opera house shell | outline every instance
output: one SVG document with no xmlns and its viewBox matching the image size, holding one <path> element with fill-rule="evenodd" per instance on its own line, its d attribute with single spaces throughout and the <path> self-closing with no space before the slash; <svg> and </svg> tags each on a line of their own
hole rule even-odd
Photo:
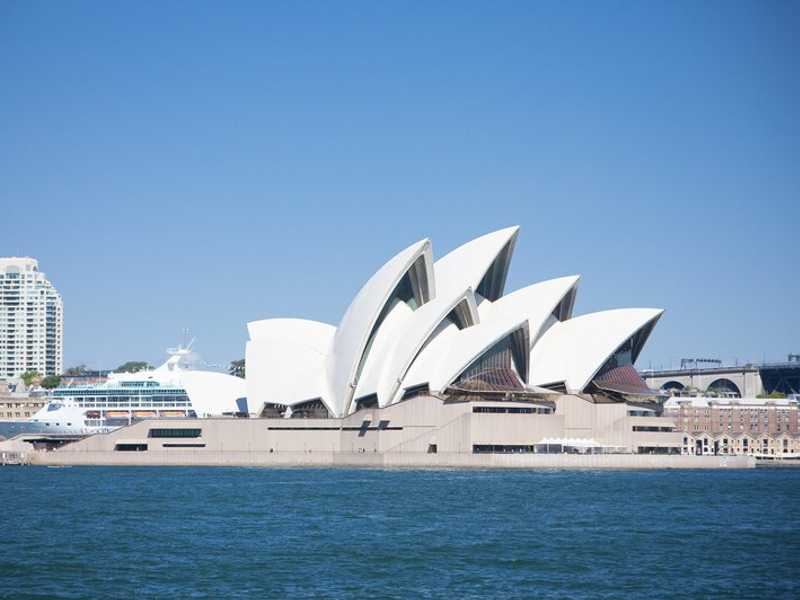
<svg viewBox="0 0 800 600">
<path fill-rule="evenodd" d="M 613 402 L 652 395 L 633 366 L 663 310 L 646 308 L 612 310 L 572 316 L 580 276 L 568 276 L 537 283 L 506 294 L 505 283 L 520 228 L 510 227 L 476 238 L 435 261 L 430 240 L 420 240 L 393 256 L 361 287 L 337 326 L 312 320 L 285 318 L 260 320 L 248 323 L 249 340 L 246 349 L 248 407 L 251 414 L 262 416 L 345 418 L 363 409 L 389 407 L 421 394 L 447 400 L 491 399 L 524 401 L 556 394 L 597 395 Z"/>
</svg>

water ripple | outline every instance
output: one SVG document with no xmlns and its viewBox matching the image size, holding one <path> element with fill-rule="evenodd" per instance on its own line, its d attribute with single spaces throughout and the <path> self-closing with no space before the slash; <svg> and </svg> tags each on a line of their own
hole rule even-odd
<svg viewBox="0 0 800 600">
<path fill-rule="evenodd" d="M 0 469 L 0 492 L 3 552 L 0 556 L 0 598 L 364 598 L 660 598 L 689 597 L 794 598 L 800 539 L 793 507 L 800 491 L 800 470 L 706 471 L 533 471 L 427 470 L 112 468 L 77 467 L 57 470 L 28 467 Z"/>
</svg>

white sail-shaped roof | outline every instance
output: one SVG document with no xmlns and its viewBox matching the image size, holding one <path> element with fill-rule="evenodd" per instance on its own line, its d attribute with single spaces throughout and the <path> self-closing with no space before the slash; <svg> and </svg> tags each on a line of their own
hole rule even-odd
<svg viewBox="0 0 800 600">
<path fill-rule="evenodd" d="M 250 413 L 259 414 L 265 403 L 291 405 L 319 398 L 333 415 L 325 370 L 336 329 L 331 325 L 315 321 L 296 319 L 268 319 L 247 323 L 251 339 L 246 346 L 246 373 L 248 406 Z"/>
<path fill-rule="evenodd" d="M 549 321 L 550 316 L 563 300 L 573 293 L 578 281 L 579 276 L 570 276 L 541 282 L 516 291 L 493 302 L 483 301 L 478 306 L 480 324 L 460 331 L 454 328 L 448 328 L 439 333 L 436 340 L 425 348 L 417 360 L 420 366 L 410 369 L 402 388 L 428 383 L 432 390 L 441 391 L 454 380 L 477 357 L 524 323 L 528 330 L 529 348 L 540 331 Z"/>
<path fill-rule="evenodd" d="M 241 378 L 222 373 L 207 371 L 182 371 L 179 377 L 181 383 L 191 400 L 193 407 L 199 418 L 237 412 L 240 410 L 236 400 L 246 397 L 246 381 Z"/>
<path fill-rule="evenodd" d="M 553 324 L 541 337 L 534 346 L 531 354 L 530 383 L 537 386 L 543 386 L 563 383 L 570 394 L 583 392 L 598 371 L 620 346 L 642 329 L 652 326 L 663 313 L 661 309 L 637 308 L 611 310 L 586 314 Z M 637 358 L 642 344 L 647 340 L 645 335 L 639 342 L 639 347 L 633 350 L 633 361 Z"/>
<path fill-rule="evenodd" d="M 336 416 L 343 416 L 351 410 L 351 404 L 361 369 L 368 356 L 369 344 L 374 338 L 383 318 L 391 308 L 396 290 L 406 276 L 415 296 L 417 306 L 429 301 L 435 294 L 433 275 L 431 243 L 426 238 L 410 246 L 385 263 L 363 286 L 346 311 L 336 331 L 327 363 L 327 377 L 331 395 L 330 402 Z"/>
<path fill-rule="evenodd" d="M 258 341 L 275 340 L 279 341 L 291 340 L 314 349 L 319 353 L 328 354 L 337 328 L 327 323 L 312 320 L 292 318 L 275 318 L 249 322 L 247 326 L 250 340 Z"/>
<path fill-rule="evenodd" d="M 374 340 L 371 345 L 368 357 L 366 359 L 354 393 L 354 399 L 357 400 L 377 394 L 381 373 L 387 362 L 387 355 L 398 341 L 407 337 L 410 324 L 419 312 L 425 309 L 437 300 L 433 299 L 415 311 L 404 302 L 396 302 L 383 320 Z M 379 405 L 383 406 L 382 399 L 378 398 Z"/>
<path fill-rule="evenodd" d="M 506 319 L 513 315 L 527 318 L 529 322 L 530 342 L 533 345 L 545 327 L 558 320 L 553 314 L 563 301 L 569 301 L 570 294 L 574 294 L 579 279 L 577 275 L 543 281 L 515 291 L 494 302 L 481 302 L 479 309 L 481 321 L 485 322 L 497 319 Z M 566 309 L 566 318 L 570 317 L 571 306 Z"/>
<path fill-rule="evenodd" d="M 427 383 L 432 391 L 442 392 L 468 367 L 483 354 L 516 330 L 524 329 L 528 336 L 528 319 L 518 315 L 513 318 L 497 319 L 490 323 L 483 322 L 468 328 L 459 330 L 453 325 L 447 326 L 421 353 L 410 369 L 402 387 L 406 389 Z M 524 383 L 527 378 L 525 373 L 519 373 Z"/>
<path fill-rule="evenodd" d="M 383 356 L 380 368 L 377 372 L 377 384 L 375 390 L 378 396 L 379 405 L 383 406 L 400 399 L 403 378 L 425 344 L 429 342 L 440 325 L 452 314 L 450 322 L 456 330 L 460 327 L 468 327 L 478 323 L 479 319 L 473 291 L 469 289 L 451 299 L 440 294 L 437 298 L 415 311 L 399 335 L 394 336 L 394 341 Z"/>
<path fill-rule="evenodd" d="M 469 288 L 473 289 L 478 295 L 494 301 L 502 295 L 508 269 L 519 230 L 518 225 L 493 232 L 472 240 L 453 250 L 435 263 L 437 292 L 451 298 Z"/>
</svg>

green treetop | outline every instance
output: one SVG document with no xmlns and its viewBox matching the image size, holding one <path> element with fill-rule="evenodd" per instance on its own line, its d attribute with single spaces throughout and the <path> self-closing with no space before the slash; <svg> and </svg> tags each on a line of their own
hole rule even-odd
<svg viewBox="0 0 800 600">
<path fill-rule="evenodd" d="M 245 364 L 245 359 L 240 359 L 238 360 L 231 361 L 229 369 L 229 374 L 242 378 L 245 378 L 246 367 Z"/>
<path fill-rule="evenodd" d="M 23 373 L 21 377 L 24 382 L 26 387 L 30 387 L 34 381 L 40 377 L 39 373 L 35 371 L 28 371 Z"/>
<path fill-rule="evenodd" d="M 49 375 L 42 379 L 40 384 L 43 388 L 48 389 L 52 389 L 57 387 L 60 385 L 61 379 L 59 376 L 53 375 Z"/>
</svg>

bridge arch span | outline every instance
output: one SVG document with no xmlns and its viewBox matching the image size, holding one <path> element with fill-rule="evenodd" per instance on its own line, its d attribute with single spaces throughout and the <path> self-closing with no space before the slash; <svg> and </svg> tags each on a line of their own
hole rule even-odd
<svg viewBox="0 0 800 600">
<path fill-rule="evenodd" d="M 661 391 L 666 392 L 679 392 L 685 389 L 686 386 L 680 382 L 675 380 L 671 380 L 664 383 L 660 388 Z"/>
<path fill-rule="evenodd" d="M 738 397 L 742 396 L 740 388 L 732 380 L 725 378 L 720 378 L 713 381 L 706 389 L 706 393 L 713 393 L 726 396 L 734 395 Z"/>
</svg>

